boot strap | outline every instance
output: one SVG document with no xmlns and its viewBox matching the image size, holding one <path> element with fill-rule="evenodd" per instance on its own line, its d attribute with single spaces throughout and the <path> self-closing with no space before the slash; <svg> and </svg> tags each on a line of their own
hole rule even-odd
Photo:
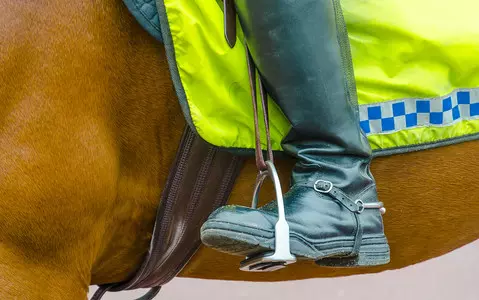
<svg viewBox="0 0 479 300">
<path fill-rule="evenodd" d="M 337 188 L 329 181 L 321 180 L 317 180 L 313 186 L 314 190 L 320 193 L 328 194 L 337 200 L 349 210 L 352 212 L 356 222 L 356 226 L 355 237 L 353 248 L 349 255 L 354 256 L 358 254 L 361 246 L 362 235 L 363 233 L 362 226 L 359 218 L 359 214 L 364 210 L 364 205 L 361 205 L 362 202 L 354 201 L 349 197 L 341 190 Z"/>
<path fill-rule="evenodd" d="M 317 180 L 313 186 L 314 190 L 320 193 L 328 194 L 337 200 L 342 204 L 349 210 L 355 213 L 362 213 L 366 209 L 379 209 L 382 214 L 385 212 L 384 206 L 382 202 L 364 203 L 361 199 L 353 200 L 348 196 L 340 189 L 335 187 L 330 181 L 322 180 Z"/>
<path fill-rule="evenodd" d="M 348 196 L 340 189 L 335 187 L 332 182 L 324 180 L 317 180 L 313 185 L 314 190 L 320 193 L 328 194 L 337 200 L 353 213 L 356 223 L 355 241 L 350 256 L 354 256 L 358 254 L 361 246 L 362 236 L 363 232 L 362 227 L 359 216 L 365 209 L 378 209 L 383 214 L 385 210 L 382 202 L 364 203 L 361 199 L 353 200 Z"/>
</svg>

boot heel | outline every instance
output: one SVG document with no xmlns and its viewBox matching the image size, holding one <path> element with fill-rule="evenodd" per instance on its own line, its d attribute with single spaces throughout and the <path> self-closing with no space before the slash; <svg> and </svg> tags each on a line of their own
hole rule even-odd
<svg viewBox="0 0 479 300">
<path fill-rule="evenodd" d="M 389 247 L 387 243 L 384 244 L 368 245 L 361 246 L 359 253 L 355 256 L 331 257 L 324 258 L 316 261 L 319 266 L 330 267 L 350 267 L 373 266 L 383 265 L 390 262 L 390 252 Z"/>
</svg>

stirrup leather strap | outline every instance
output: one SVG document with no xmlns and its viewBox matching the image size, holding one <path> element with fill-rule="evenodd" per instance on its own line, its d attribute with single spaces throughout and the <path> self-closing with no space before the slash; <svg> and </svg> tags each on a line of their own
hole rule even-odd
<svg viewBox="0 0 479 300">
<path fill-rule="evenodd" d="M 259 117 L 256 88 L 256 70 L 254 62 L 245 40 L 248 71 L 251 94 L 254 115 L 255 137 L 255 148 L 256 164 L 259 171 L 265 171 L 267 168 L 263 155 L 261 144 L 261 140 L 259 122 Z M 265 131 L 267 147 L 267 159 L 274 164 L 269 125 L 269 111 L 268 106 L 267 93 L 261 78 L 262 77 L 258 76 L 259 87 L 260 91 L 260 97 L 263 114 L 263 120 L 265 127 Z"/>
<path fill-rule="evenodd" d="M 256 180 L 252 204 L 252 208 L 256 208 L 258 203 L 258 197 L 260 188 L 266 177 L 271 177 L 275 189 L 278 206 L 278 219 L 275 225 L 275 249 L 273 253 L 267 253 L 254 258 L 249 257 L 240 263 L 240 270 L 246 271 L 261 272 L 274 271 L 282 268 L 289 264 L 296 262 L 296 257 L 290 253 L 289 226 L 286 220 L 283 198 L 279 178 L 274 165 L 269 125 L 269 119 L 267 93 L 261 78 L 261 76 L 256 76 L 256 68 L 252 57 L 245 40 L 246 56 L 254 117 L 255 133 L 255 151 L 256 163 L 259 173 Z M 263 121 L 265 126 L 265 130 L 267 149 L 267 160 L 264 159 L 261 141 L 259 122 L 258 101 L 256 93 L 256 86 L 258 80 Z"/>
</svg>

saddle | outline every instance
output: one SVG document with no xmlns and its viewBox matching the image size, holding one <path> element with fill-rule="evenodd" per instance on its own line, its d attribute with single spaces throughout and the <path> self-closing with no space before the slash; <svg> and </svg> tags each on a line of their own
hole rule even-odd
<svg viewBox="0 0 479 300">
<path fill-rule="evenodd" d="M 158 10 L 156 6 L 156 0 L 122 0 L 127 7 L 131 14 L 135 17 L 138 22 L 149 34 L 162 43 L 163 41 Z"/>
</svg>

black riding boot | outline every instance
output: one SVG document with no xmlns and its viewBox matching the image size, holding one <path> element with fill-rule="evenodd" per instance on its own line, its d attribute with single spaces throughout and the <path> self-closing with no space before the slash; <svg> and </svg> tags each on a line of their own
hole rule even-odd
<svg viewBox="0 0 479 300">
<path fill-rule="evenodd" d="M 381 213 L 383 209 L 378 199 L 374 178 L 370 171 L 371 149 L 359 126 L 354 78 L 346 29 L 338 0 L 236 0 L 236 9 L 252 57 L 267 91 L 280 107 L 293 126 L 283 143 L 284 151 L 297 159 L 290 189 L 284 196 L 286 219 L 289 225 L 291 253 L 295 256 L 317 260 L 318 264 L 329 265 L 377 265 L 389 262 L 389 247 L 384 233 Z M 273 201 L 258 209 L 235 206 L 225 206 L 214 212 L 202 228 L 201 235 L 203 243 L 220 251 L 232 254 L 250 256 L 275 248 L 275 226 L 278 216 L 277 202 Z"/>
</svg>

